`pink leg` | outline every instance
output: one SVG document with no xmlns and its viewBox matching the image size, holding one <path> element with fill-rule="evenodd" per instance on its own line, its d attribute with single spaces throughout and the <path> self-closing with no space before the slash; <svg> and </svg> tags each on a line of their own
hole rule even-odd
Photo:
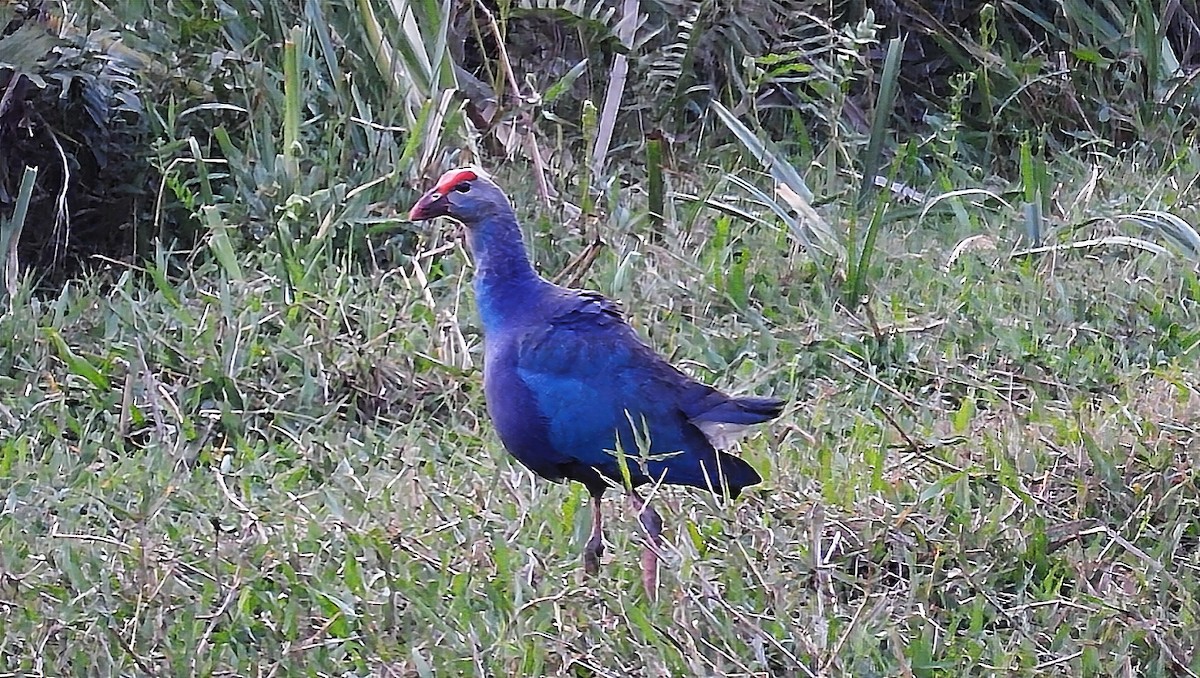
<svg viewBox="0 0 1200 678">
<path fill-rule="evenodd" d="M 643 585 L 648 596 L 652 601 L 657 599 L 658 564 L 661 547 L 661 535 L 663 524 L 661 517 L 635 490 L 630 490 L 630 497 L 634 506 L 639 512 L 639 520 L 648 537 L 648 543 L 641 556 L 642 574 Z"/>
</svg>

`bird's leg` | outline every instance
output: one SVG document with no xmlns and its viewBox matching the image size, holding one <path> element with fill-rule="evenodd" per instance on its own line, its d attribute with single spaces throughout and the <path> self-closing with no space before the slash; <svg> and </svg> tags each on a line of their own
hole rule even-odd
<svg viewBox="0 0 1200 678">
<path fill-rule="evenodd" d="M 589 539 L 585 546 L 583 557 L 585 574 L 593 575 L 598 574 L 600 562 L 604 549 L 602 527 L 601 494 L 592 494 L 592 531 Z"/>
<path fill-rule="evenodd" d="M 657 598 L 658 565 L 663 523 L 661 517 L 650 504 L 643 500 L 636 490 L 630 490 L 630 496 L 634 506 L 639 512 L 639 521 L 647 534 L 648 542 L 641 556 L 642 574 L 643 585 L 648 596 L 652 601 Z"/>
</svg>

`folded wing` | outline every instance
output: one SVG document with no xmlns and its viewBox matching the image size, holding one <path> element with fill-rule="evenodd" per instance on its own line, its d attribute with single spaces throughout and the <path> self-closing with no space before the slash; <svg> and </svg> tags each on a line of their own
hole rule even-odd
<svg viewBox="0 0 1200 678">
<path fill-rule="evenodd" d="M 762 481 L 758 474 L 747 462 L 716 450 L 740 427 L 769 420 L 781 412 L 782 402 L 772 398 L 732 398 L 681 373 L 644 344 L 624 321 L 616 305 L 598 294 L 572 294 L 550 320 L 522 334 L 516 348 L 516 372 L 534 397 L 555 454 L 592 468 L 618 483 L 623 478 L 615 451 L 620 445 L 634 486 L 653 481 L 709 488 L 735 496 L 745 487 Z"/>
</svg>

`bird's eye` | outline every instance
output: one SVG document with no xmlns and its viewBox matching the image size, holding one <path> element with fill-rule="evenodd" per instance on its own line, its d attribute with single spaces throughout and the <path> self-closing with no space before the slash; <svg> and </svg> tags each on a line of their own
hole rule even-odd
<svg viewBox="0 0 1200 678">
<path fill-rule="evenodd" d="M 471 187 L 470 182 L 461 182 L 454 187 L 454 191 L 462 193 L 466 193 L 470 191 Z"/>
</svg>

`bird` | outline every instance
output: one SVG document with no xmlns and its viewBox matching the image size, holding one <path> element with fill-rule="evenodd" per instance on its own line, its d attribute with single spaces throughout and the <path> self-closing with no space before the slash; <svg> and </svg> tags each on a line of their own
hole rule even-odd
<svg viewBox="0 0 1200 678">
<path fill-rule="evenodd" d="M 663 520 L 637 489 L 648 484 L 693 486 L 736 500 L 744 488 L 761 483 L 761 476 L 748 462 L 719 449 L 742 428 L 779 417 L 785 401 L 772 397 L 728 395 L 681 372 L 650 347 L 627 322 L 618 304 L 596 292 L 565 287 L 543 278 L 531 264 L 512 203 L 482 168 L 468 166 L 449 170 L 412 207 L 408 216 L 414 223 L 447 216 L 465 226 L 466 244 L 474 262 L 473 287 L 483 335 L 483 381 L 487 412 L 505 449 L 522 465 L 545 480 L 581 482 L 591 496 L 591 532 L 582 554 L 585 573 L 596 576 L 604 550 L 602 497 L 611 486 L 626 491 L 648 538 L 641 559 L 643 586 L 651 600 L 656 598 Z"/>
</svg>

